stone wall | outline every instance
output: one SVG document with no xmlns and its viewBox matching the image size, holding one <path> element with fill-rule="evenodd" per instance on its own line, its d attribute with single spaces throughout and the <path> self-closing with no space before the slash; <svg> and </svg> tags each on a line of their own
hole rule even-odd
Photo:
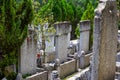
<svg viewBox="0 0 120 80">
<path fill-rule="evenodd" d="M 84 68 L 89 66 L 90 64 L 90 58 L 92 55 L 92 53 L 87 54 L 83 55 L 80 57 L 80 68 Z"/>
<path fill-rule="evenodd" d="M 37 73 L 31 76 L 26 78 L 25 80 L 48 80 L 48 72 L 46 71 L 38 73 Z"/>
<path fill-rule="evenodd" d="M 76 70 L 77 72 L 76 67 L 77 67 L 76 64 L 76 60 L 74 59 L 71 60 L 66 62 L 62 64 L 61 63 L 59 69 L 60 73 L 59 71 L 60 78 L 63 78 L 75 72 Z"/>
<path fill-rule="evenodd" d="M 90 65 L 90 58 L 92 55 L 92 53 L 88 54 L 86 54 L 84 59 L 85 63 L 84 66 L 87 67 Z"/>
</svg>

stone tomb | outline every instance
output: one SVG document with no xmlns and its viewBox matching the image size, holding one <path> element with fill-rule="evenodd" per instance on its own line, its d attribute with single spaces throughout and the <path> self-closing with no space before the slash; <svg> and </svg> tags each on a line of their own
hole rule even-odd
<svg viewBox="0 0 120 80">
<path fill-rule="evenodd" d="M 21 47 L 21 51 L 19 59 L 19 72 L 23 74 L 28 74 L 28 73 L 32 74 L 32 73 L 36 72 L 36 60 L 37 46 L 37 42 L 38 41 L 34 40 L 34 36 L 35 36 L 34 30 L 31 29 L 27 32 L 29 32 L 29 37 L 28 38 L 24 40 L 24 42 Z"/>
<path fill-rule="evenodd" d="M 70 37 L 71 27 L 71 26 L 69 22 L 62 22 L 60 23 L 55 23 L 54 26 L 56 30 L 55 41 L 55 48 L 56 58 L 60 59 L 60 62 L 62 62 L 67 60 L 67 53 L 68 55 L 67 50 L 68 50 L 67 47 L 68 49 L 68 44 L 71 42 L 67 40 L 70 40 L 69 37 L 70 39 L 69 35 Z"/>
</svg>

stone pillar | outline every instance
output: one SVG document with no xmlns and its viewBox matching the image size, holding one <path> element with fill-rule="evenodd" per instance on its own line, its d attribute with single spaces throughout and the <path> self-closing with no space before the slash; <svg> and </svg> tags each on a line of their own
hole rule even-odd
<svg viewBox="0 0 120 80">
<path fill-rule="evenodd" d="M 90 69 L 92 69 L 91 74 L 91 80 L 114 80 L 115 76 L 115 65 L 117 46 L 117 17 L 116 13 L 117 13 L 116 1 L 114 0 L 100 0 L 100 4 L 99 2 L 97 9 L 95 10 L 94 27 L 94 34 L 93 47 L 93 51 L 92 66 L 91 64 L 92 68 Z"/>
<path fill-rule="evenodd" d="M 89 41 L 90 27 L 90 21 L 88 20 L 84 20 L 86 21 L 81 21 L 80 24 L 80 48 L 79 46 L 80 50 L 79 48 L 80 52 L 79 53 L 82 51 L 83 51 L 87 52 L 89 49 Z"/>
<path fill-rule="evenodd" d="M 81 51 L 80 62 L 80 67 L 81 69 L 85 68 L 85 58 L 84 60 L 85 56 L 85 52 L 83 51 Z"/>
<path fill-rule="evenodd" d="M 62 22 L 60 23 L 55 23 L 54 26 L 56 30 L 56 34 L 55 41 L 56 39 L 55 44 L 55 48 L 56 58 L 60 59 L 60 62 L 62 62 L 66 60 L 67 60 L 67 52 L 68 44 L 68 40 L 71 40 L 69 38 L 71 37 L 68 36 L 71 31 L 71 26 L 69 22 Z"/>
<path fill-rule="evenodd" d="M 60 78 L 60 72 L 61 74 L 60 67 L 60 61 L 61 60 L 57 59 L 55 61 L 55 66 L 54 67 L 56 71 L 57 69 L 58 75 Z"/>
<path fill-rule="evenodd" d="M 78 71 L 79 67 L 79 62 L 80 64 L 79 59 L 78 53 L 76 53 L 74 54 L 74 58 L 76 61 L 76 71 Z"/>
</svg>

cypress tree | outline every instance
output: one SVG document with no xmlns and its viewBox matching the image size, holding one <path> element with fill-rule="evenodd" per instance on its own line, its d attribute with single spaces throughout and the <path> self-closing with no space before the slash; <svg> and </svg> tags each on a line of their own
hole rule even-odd
<svg viewBox="0 0 120 80">
<path fill-rule="evenodd" d="M 1 36 L 0 41 L 1 42 L 3 43 L 0 43 L 3 53 L 7 54 L 11 51 L 15 49 L 17 47 L 21 46 L 22 42 L 23 42 L 27 35 L 27 28 L 28 24 L 32 21 L 33 17 L 33 12 L 31 0 L 25 0 L 17 2 L 15 1 L 17 0 L 1 0 L 2 4 L 1 2 L 2 5 L 0 7 L 0 14 L 3 14 L 1 15 L 0 16 L 0 38 Z"/>
<path fill-rule="evenodd" d="M 32 4 L 31 0 L 0 0 L 0 50 L 3 56 L 2 55 L 3 59 L 3 60 L 0 61 L 0 70 L 4 71 L 4 67 L 11 64 L 15 64 L 14 61 L 13 57 L 14 57 L 14 59 L 17 54 L 24 40 L 27 36 L 28 23 L 29 24 L 30 24 L 33 18 L 33 11 Z M 6 56 L 7 56 L 7 62 L 4 61 Z M 1 75 L 5 75 L 1 73 L 0 76 L 1 79 Z"/>
</svg>

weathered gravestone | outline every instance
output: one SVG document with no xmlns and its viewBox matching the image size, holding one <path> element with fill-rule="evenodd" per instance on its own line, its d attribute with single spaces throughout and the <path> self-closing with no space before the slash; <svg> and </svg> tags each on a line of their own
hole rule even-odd
<svg viewBox="0 0 120 80">
<path fill-rule="evenodd" d="M 69 37 L 70 39 L 69 35 L 70 37 L 71 27 L 71 26 L 69 22 L 62 22 L 60 23 L 55 23 L 54 26 L 56 30 L 55 44 L 55 48 L 56 58 L 60 59 L 60 62 L 66 61 L 67 59 L 67 51 L 68 49 L 67 50 L 68 46 L 68 42 L 71 42 L 67 40 L 70 40 Z"/>
<path fill-rule="evenodd" d="M 117 13 L 116 1 L 114 0 L 100 0 L 100 4 L 99 2 L 97 9 L 95 10 L 94 27 L 94 33 L 93 50 L 93 55 L 91 69 L 91 80 L 114 80 L 115 76 L 115 63 L 116 65 L 115 60 L 116 60 L 115 56 L 116 58 L 117 44 L 117 17 L 116 13 Z"/>
<path fill-rule="evenodd" d="M 85 67 L 85 59 L 84 59 L 86 52 L 88 52 L 89 51 L 89 34 L 90 34 L 90 21 L 89 20 L 80 21 L 80 41 L 79 41 L 79 45 L 81 46 L 79 47 L 79 55 L 80 55 L 80 68 L 84 68 Z M 84 53 L 83 53 L 84 52 Z M 83 53 L 83 54 L 82 53 Z"/>
<path fill-rule="evenodd" d="M 46 47 L 45 51 L 48 53 L 52 53 L 54 50 L 54 33 L 48 33 L 47 35 L 46 33 L 46 37 L 45 44 L 46 42 Z"/>
<path fill-rule="evenodd" d="M 55 53 L 54 40 L 55 33 L 53 32 L 46 32 L 45 37 L 46 35 L 45 44 L 46 46 L 45 51 L 46 57 L 45 58 L 45 62 L 47 62 L 54 61 L 55 57 Z"/>
<path fill-rule="evenodd" d="M 79 52 L 80 54 L 82 50 L 83 51 L 87 52 L 89 49 L 89 41 L 90 27 L 90 21 L 88 20 L 83 20 L 85 21 L 81 21 L 80 24 L 80 48 L 79 46 L 80 50 L 79 48 L 80 52 Z"/>
<path fill-rule="evenodd" d="M 19 66 L 19 72 L 23 74 L 27 74 L 30 73 L 31 74 L 35 72 L 36 70 L 36 58 L 37 48 L 37 44 L 36 40 L 34 40 L 35 33 L 33 29 L 29 29 L 28 33 L 29 31 L 29 37 L 26 39 L 25 40 L 21 47 L 20 59 L 18 60 L 20 61 Z"/>
</svg>

